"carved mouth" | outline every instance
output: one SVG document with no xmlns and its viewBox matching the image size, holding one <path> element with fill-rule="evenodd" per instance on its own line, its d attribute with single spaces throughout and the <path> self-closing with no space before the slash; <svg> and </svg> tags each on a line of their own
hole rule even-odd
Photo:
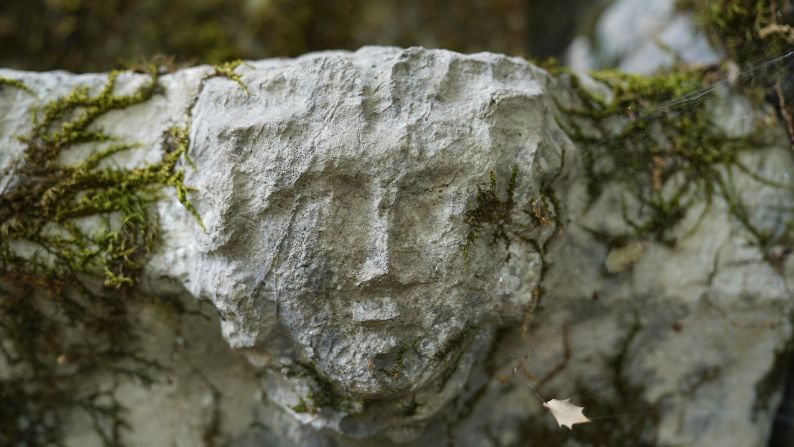
<svg viewBox="0 0 794 447">
<path fill-rule="evenodd" d="M 352 321 L 366 325 L 385 323 L 396 320 L 400 316 L 400 312 L 396 302 L 390 297 L 377 298 L 355 301 L 351 307 Z"/>
</svg>

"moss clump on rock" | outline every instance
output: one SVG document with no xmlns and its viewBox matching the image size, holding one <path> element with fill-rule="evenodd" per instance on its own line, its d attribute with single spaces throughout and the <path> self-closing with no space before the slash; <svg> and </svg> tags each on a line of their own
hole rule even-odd
<svg viewBox="0 0 794 447">
<path fill-rule="evenodd" d="M 142 261 L 151 250 L 156 236 L 156 225 L 147 213 L 145 206 L 159 199 L 157 192 L 162 186 L 174 187 L 180 200 L 193 214 L 197 215 L 188 202 L 182 172 L 174 168 L 187 149 L 185 132 L 175 127 L 165 138 L 165 150 L 159 163 L 128 169 L 102 167 L 102 162 L 117 153 L 136 149 L 135 145 L 117 142 L 115 138 L 91 126 L 98 117 L 111 110 L 124 108 L 147 101 L 154 93 L 157 83 L 156 76 L 130 95 L 116 95 L 113 91 L 118 73 L 112 72 L 103 90 L 96 95 L 91 95 L 87 88 L 79 87 L 66 96 L 46 104 L 34 117 L 34 127 L 31 135 L 21 138 L 26 144 L 24 157 L 13 171 L 13 184 L 0 196 L 0 254 L 0 271 L 5 279 L 35 271 L 51 276 L 71 278 L 81 275 L 104 277 L 104 285 L 111 287 L 132 285 L 143 266 Z M 76 165 L 67 166 L 57 162 L 63 152 L 79 143 L 108 144 Z M 32 245 L 40 255 L 34 259 L 20 258 L 13 246 L 22 243 Z M 90 230 L 80 227 L 90 217 L 99 218 L 102 228 Z"/>
<path fill-rule="evenodd" d="M 464 260 L 468 262 L 468 255 L 471 245 L 481 238 L 484 231 L 490 229 L 493 244 L 499 240 L 508 246 L 510 239 L 509 233 L 512 221 L 512 214 L 515 204 L 514 195 L 516 184 L 517 166 L 513 166 L 506 188 L 505 199 L 501 198 L 498 189 L 495 171 L 490 173 L 490 182 L 487 188 L 477 185 L 476 205 L 466 213 L 464 219 L 470 229 L 464 242 Z"/>
<path fill-rule="evenodd" d="M 35 114 L 31 133 L 19 139 L 26 144 L 22 155 L 7 172 L 9 181 L 0 195 L 0 334 L 0 356 L 10 369 L 0 381 L 0 393 L 9 411 L 0 411 L 0 445 L 62 445 L 66 420 L 81 411 L 91 419 L 97 436 L 106 445 L 122 445 L 123 409 L 114 397 L 114 387 L 92 386 L 92 377 L 132 378 L 149 384 L 161 366 L 139 355 L 135 347 L 135 336 L 125 314 L 146 259 L 158 242 L 158 224 L 149 207 L 160 198 L 162 188 L 173 187 L 178 198 L 194 216 L 199 217 L 188 201 L 182 173 L 176 166 L 188 147 L 186 130 L 175 126 L 164 137 L 162 158 L 158 162 L 138 167 L 116 168 L 107 163 L 117 153 L 139 149 L 135 143 L 124 142 L 100 129 L 96 120 L 106 113 L 146 102 L 159 91 L 156 72 L 129 95 L 114 92 L 119 73 L 112 72 L 102 90 L 93 95 L 88 87 L 78 87 L 66 96 L 44 104 Z M 60 162 L 63 153 L 86 143 L 96 148 L 74 165 Z"/>
<path fill-rule="evenodd" d="M 782 56 L 794 50 L 794 6 L 789 1 L 767 0 L 691 0 L 683 5 L 695 11 L 701 25 L 715 44 L 725 50 L 730 58 L 743 66 L 757 62 L 761 59 Z"/>
<path fill-rule="evenodd" d="M 694 11 L 698 20 L 714 45 L 724 51 L 729 59 L 746 70 L 742 81 L 748 81 L 749 86 L 758 87 L 757 91 L 765 94 L 767 100 L 774 105 L 794 146 L 794 5 L 791 1 L 768 0 L 689 0 L 680 5 L 685 8 Z"/>
<path fill-rule="evenodd" d="M 768 146 L 771 141 L 769 125 L 757 122 L 749 134 L 733 137 L 715 124 L 708 101 L 718 93 L 712 82 L 724 76 L 715 68 L 680 68 L 648 77 L 610 71 L 592 72 L 592 78 L 604 84 L 614 97 L 607 99 L 586 88 L 577 76 L 570 75 L 569 79 L 580 101 L 579 106 L 564 111 L 567 117 L 561 120 L 568 128 L 569 134 L 583 145 L 584 168 L 587 175 L 589 200 L 593 202 L 612 184 L 624 185 L 623 218 L 633 231 L 626 234 L 597 234 L 618 246 L 632 238 L 650 238 L 666 244 L 675 244 L 678 234 L 674 231 L 692 207 L 699 203 L 710 204 L 714 196 L 720 196 L 727 202 L 732 213 L 752 234 L 761 246 L 771 244 L 771 237 L 755 227 L 747 217 L 747 208 L 738 198 L 731 183 L 732 172 L 736 170 L 762 181 L 751 169 L 742 163 L 740 153 Z"/>
<path fill-rule="evenodd" d="M 5 86 L 16 88 L 27 92 L 33 94 L 32 90 L 31 90 L 20 80 L 3 77 L 0 77 L 0 89 Z"/>
<path fill-rule="evenodd" d="M 235 60 L 214 65 L 214 72 L 209 76 L 206 79 L 213 77 L 224 77 L 237 83 L 247 96 L 249 93 L 248 88 L 242 80 L 241 76 L 234 71 L 244 62 L 240 60 Z"/>
<path fill-rule="evenodd" d="M 590 202 L 595 202 L 610 185 L 619 184 L 625 188 L 622 207 L 623 219 L 633 231 L 627 233 L 611 234 L 592 230 L 612 245 L 621 245 L 634 238 L 651 238 L 671 246 L 681 234 L 675 230 L 691 208 L 698 203 L 710 204 L 717 195 L 726 201 L 732 214 L 764 249 L 792 238 L 788 233 L 781 239 L 758 228 L 750 221 L 747 204 L 742 202 L 732 183 L 735 170 L 760 182 L 771 184 L 742 163 L 741 153 L 769 146 L 780 135 L 770 128 L 778 126 L 773 120 L 756 120 L 750 133 L 733 137 L 715 124 L 711 106 L 714 99 L 732 92 L 747 96 L 758 111 L 763 109 L 765 100 L 773 105 L 782 126 L 794 139 L 794 122 L 792 118 L 792 64 L 794 53 L 793 6 L 774 1 L 722 0 L 712 1 L 691 0 L 679 2 L 679 8 L 691 10 L 714 44 L 725 51 L 728 58 L 721 66 L 677 66 L 654 75 L 643 76 L 606 70 L 590 73 L 591 78 L 607 88 L 601 90 L 563 67 L 552 67 L 552 71 L 574 88 L 575 107 L 564 107 L 560 120 L 571 136 L 581 144 Z"/>
</svg>

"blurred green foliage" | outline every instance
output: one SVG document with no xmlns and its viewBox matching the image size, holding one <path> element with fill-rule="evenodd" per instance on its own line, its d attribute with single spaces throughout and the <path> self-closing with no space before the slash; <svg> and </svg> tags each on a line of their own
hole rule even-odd
<svg viewBox="0 0 794 447">
<path fill-rule="evenodd" d="M 691 0 L 691 5 L 697 13 L 700 23 L 716 45 L 722 47 L 733 60 L 743 66 L 756 62 L 763 58 L 778 57 L 786 54 L 794 49 L 794 4 L 789 0 Z"/>
<path fill-rule="evenodd" d="M 157 54 L 172 55 L 178 60 L 213 64 L 228 60 L 291 56 L 322 49 L 353 49 L 369 44 L 440 47 L 469 52 L 485 50 L 515 54 L 526 52 L 526 0 L 403 0 L 170 0 L 3 0 L 0 4 L 0 66 L 36 70 L 61 68 L 73 71 L 105 71 L 117 66 L 150 59 Z"/>
</svg>

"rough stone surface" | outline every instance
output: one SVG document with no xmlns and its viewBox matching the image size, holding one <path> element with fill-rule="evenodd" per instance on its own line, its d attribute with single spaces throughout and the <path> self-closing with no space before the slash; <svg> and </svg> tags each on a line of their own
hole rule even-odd
<svg viewBox="0 0 794 447">
<path fill-rule="evenodd" d="M 293 386 L 269 390 L 272 397 L 286 408 L 314 407 L 312 395 L 320 385 L 310 377 L 319 374 L 335 396 L 352 409 L 348 412 L 295 413 L 300 419 L 357 436 L 414 425 L 433 416 L 461 390 L 479 350 L 488 345 L 471 333 L 473 328 L 488 334 L 495 326 L 522 316 L 539 278 L 540 258 L 528 246 L 508 248 L 515 254 L 504 264 L 489 261 L 507 256 L 504 248 L 474 243 L 464 266 L 463 243 L 469 230 L 464 213 L 473 207 L 478 185 L 486 185 L 493 171 L 503 195 L 514 164 L 519 167 L 515 200 L 522 203 L 538 190 L 537 182 L 558 167 L 561 152 L 541 84 L 546 75 L 522 61 L 491 55 L 460 56 L 450 52 L 369 48 L 353 54 L 321 54 L 283 63 L 264 62 L 242 71 L 250 96 L 228 81 L 210 81 L 203 90 L 193 110 L 190 156 L 197 167 L 186 180 L 201 193 L 194 201 L 208 229 L 204 235 L 195 223 L 164 220 L 165 235 L 192 229 L 191 248 L 176 259 L 172 250 L 151 261 L 151 275 L 177 278 L 193 296 L 213 301 L 221 314 L 223 334 L 233 348 L 246 349 L 257 364 L 282 376 L 288 370 Z"/>
<path fill-rule="evenodd" d="M 621 215 L 621 195 L 618 191 L 606 192 L 592 208 L 584 207 L 584 183 L 572 189 L 567 201 L 573 222 L 551 252 L 552 269 L 545 284 L 550 292 L 527 337 L 508 347 L 530 355 L 529 364 L 533 373 L 543 379 L 542 394 L 578 398 L 583 405 L 608 402 L 601 422 L 611 424 L 604 436 L 634 445 L 642 438 L 657 445 L 765 445 L 780 397 L 781 376 L 784 372 L 791 338 L 791 291 L 794 263 L 790 257 L 778 272 L 764 260 L 764 253 L 750 246 L 751 238 L 731 216 L 723 200 L 711 205 L 703 216 L 705 204 L 691 209 L 682 225 L 676 249 L 648 241 L 610 249 L 585 229 L 623 224 L 607 217 Z M 790 214 L 766 211 L 791 202 L 790 192 L 770 190 L 747 178 L 737 180 L 744 196 L 759 198 L 756 217 L 771 227 Z M 791 184 L 792 155 L 784 145 L 767 149 L 746 160 L 764 175 Z M 656 432 L 653 437 L 640 436 L 642 432 Z M 511 429 L 521 432 L 517 419 Z M 503 403 L 482 404 L 501 408 Z M 525 391 L 529 402 L 534 397 Z"/>
<path fill-rule="evenodd" d="M 792 256 L 773 269 L 720 198 L 691 207 L 673 247 L 647 240 L 614 247 L 595 237 L 590 229 L 623 229 L 621 189 L 607 187 L 594 203 L 586 203 L 580 151 L 557 126 L 555 96 L 564 103 L 562 87 L 541 70 L 519 59 L 489 54 L 466 56 L 446 51 L 368 47 L 354 53 L 317 53 L 296 59 L 253 62 L 237 68 L 249 93 L 227 78 L 204 79 L 213 70 L 202 66 L 162 77 L 164 93 L 139 106 L 107 114 L 98 124 L 111 134 L 142 143 L 142 150 L 121 154 L 112 162 L 128 166 L 157 159 L 163 132 L 174 124 L 190 124 L 190 155 L 196 170 L 187 167 L 186 178 L 207 232 L 171 197 L 157 204 L 164 244 L 147 265 L 144 287 L 156 295 L 179 293 L 188 306 L 216 318 L 187 315 L 173 320 L 153 306 L 142 306 L 137 316 L 148 353 L 175 367 L 168 381 L 148 388 L 131 381 L 118 389 L 133 427 L 128 437 L 135 445 L 188 445 L 224 441 L 235 446 L 282 445 L 415 445 L 502 446 L 537 440 L 543 445 L 763 445 L 780 395 L 780 370 L 791 339 Z M 553 235 L 550 226 L 533 224 L 518 205 L 500 218 L 522 229 L 520 236 L 490 241 L 489 232 L 463 250 L 472 225 L 467 217 L 494 182 L 498 198 L 507 201 L 513 166 L 517 166 L 513 202 L 525 206 L 554 177 L 565 229 L 550 240 L 542 284 L 539 247 Z M 790 191 L 738 175 L 735 188 L 754 205 L 749 219 L 774 230 L 792 218 Z M 22 147 L 12 136 L 24 134 L 37 99 L 19 90 L 1 89 L 0 103 L 7 112 L 0 121 L 1 166 L 8 166 Z M 41 99 L 63 95 L 79 84 L 101 89 L 104 75 L 35 74 L 0 70 L 0 76 L 22 79 Z M 792 187 L 794 162 L 790 148 L 772 145 L 749 153 L 743 162 L 763 177 Z M 711 97 L 716 125 L 739 134 L 751 120 L 765 119 L 739 97 Z M 593 423 L 562 432 L 544 411 L 537 394 L 581 404 Z M 71 445 L 94 444 L 88 421 L 76 420 L 69 437 Z M 133 89 L 144 77 L 125 74 L 119 89 Z M 537 310 L 538 284 L 547 290 Z"/>
<path fill-rule="evenodd" d="M 484 191 L 494 189 L 497 195 L 523 204 L 539 191 L 539 182 L 561 170 L 562 147 L 571 143 L 558 130 L 544 87 L 549 75 L 524 61 L 491 54 L 464 56 L 452 52 L 370 47 L 354 53 L 322 53 L 293 60 L 253 62 L 238 69 L 249 93 L 227 78 L 203 80 L 212 70 L 204 66 L 163 77 L 164 94 L 145 104 L 105 116 L 96 124 L 112 135 L 142 144 L 143 149 L 112 161 L 130 167 L 159 157 L 159 140 L 170 125 L 190 123 L 190 158 L 196 168 L 187 170 L 186 183 L 199 192 L 191 197 L 206 227 L 206 231 L 173 199 L 160 202 L 158 212 L 164 244 L 148 264 L 144 286 L 155 295 L 183 291 L 193 299 L 210 300 L 220 314 L 222 334 L 231 348 L 243 350 L 262 376 L 261 387 L 282 412 L 316 429 L 326 428 L 357 438 L 384 434 L 395 440 L 411 440 L 461 392 L 475 363 L 481 360 L 497 327 L 518 322 L 533 303 L 533 290 L 540 279 L 541 259 L 529 242 L 472 243 L 463 250 L 471 226 L 466 217 Z M 61 97 L 80 84 L 98 89 L 106 80 L 104 75 L 30 74 L 6 71 L 1 74 L 23 80 L 41 97 Z M 4 153 L 3 166 L 9 166 L 21 147 L 12 137 L 21 134 L 36 100 L 25 92 L 9 90 L 4 98 L 18 115 L 6 116 L 3 139 L 12 148 Z M 548 228 L 532 226 L 518 206 L 501 217 L 526 225 L 525 235 L 542 244 L 551 233 Z M 143 76 L 122 76 L 118 91 L 133 90 Z"/>
</svg>

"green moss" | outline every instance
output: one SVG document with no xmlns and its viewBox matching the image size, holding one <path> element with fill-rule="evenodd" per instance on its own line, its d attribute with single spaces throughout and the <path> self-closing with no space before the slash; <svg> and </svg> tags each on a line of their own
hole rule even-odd
<svg viewBox="0 0 794 447">
<path fill-rule="evenodd" d="M 530 197 L 526 203 L 517 203 L 515 197 L 518 165 L 513 165 L 506 187 L 504 198 L 500 196 L 495 172 L 490 172 L 490 185 L 478 185 L 475 206 L 465 214 L 464 221 L 469 225 L 469 231 L 463 245 L 464 266 L 468 268 L 470 248 L 486 233 L 490 233 L 490 244 L 503 243 L 506 249 L 513 240 L 519 240 L 530 246 L 533 251 L 539 255 L 541 260 L 540 281 L 545 277 L 549 267 L 546 257 L 548 245 L 563 227 L 562 208 L 554 189 L 565 168 L 565 151 L 560 154 L 561 164 L 555 172 L 541 179 L 537 193 Z M 543 286 L 537 286 L 533 291 L 533 301 L 535 305 L 539 304 L 545 292 Z M 551 230 L 541 240 L 531 235 L 539 228 Z"/>
<path fill-rule="evenodd" d="M 0 77 L 0 88 L 7 86 L 19 89 L 27 92 L 35 96 L 35 93 L 28 87 L 22 81 L 5 77 Z"/>
<path fill-rule="evenodd" d="M 242 80 L 239 74 L 235 72 L 236 68 L 240 66 L 243 63 L 240 59 L 235 61 L 225 62 L 213 66 L 214 72 L 212 76 L 216 76 L 225 77 L 235 82 L 242 88 L 246 95 L 250 94 L 249 93 L 247 87 Z"/>
<path fill-rule="evenodd" d="M 172 127 L 169 130 L 165 140 L 165 155 L 163 164 L 158 165 L 159 171 L 161 175 L 161 183 L 166 186 L 170 186 L 175 189 L 179 202 L 191 213 L 203 231 L 207 231 L 197 211 L 188 200 L 187 195 L 190 190 L 184 183 L 184 171 L 174 169 L 176 164 L 182 157 L 189 164 L 195 168 L 187 154 L 189 143 L 188 131 L 187 127 Z"/>
<path fill-rule="evenodd" d="M 491 235 L 491 243 L 501 241 L 507 246 L 510 240 L 509 231 L 512 221 L 512 212 L 515 205 L 514 196 L 518 167 L 514 165 L 509 179 L 506 186 L 506 193 L 504 199 L 499 195 L 495 171 L 490 173 L 490 183 L 485 189 L 482 185 L 477 185 L 476 205 L 465 214 L 464 220 L 469 227 L 469 231 L 465 239 L 463 248 L 464 260 L 468 264 L 468 256 L 471 245 L 481 238 L 484 231 L 489 230 Z"/>
<path fill-rule="evenodd" d="M 162 188 L 172 187 L 185 207 L 201 222 L 187 199 L 187 188 L 177 164 L 187 151 L 187 134 L 184 128 L 172 128 L 164 137 L 162 160 L 155 163 L 132 168 L 107 168 L 102 163 L 120 152 L 139 149 L 138 144 L 121 142 L 95 125 L 97 119 L 109 111 L 127 108 L 148 101 L 158 90 L 156 73 L 131 94 L 122 95 L 114 93 L 118 72 L 110 73 L 103 89 L 95 94 L 83 87 L 41 106 L 35 115 L 31 133 L 19 139 L 25 143 L 23 157 L 13 169 L 13 180 L 0 195 L 0 336 L 5 341 L 0 355 L 13 366 L 11 375 L 0 380 L 0 392 L 5 396 L 16 396 L 20 402 L 13 414 L 0 413 L 0 445 L 23 442 L 27 445 L 59 445 L 67 415 L 82 411 L 92 419 L 95 432 L 105 445 L 122 445 L 121 432 L 126 426 L 120 404 L 115 400 L 113 388 L 86 387 L 94 374 L 131 378 L 150 384 L 161 366 L 138 355 L 134 346 L 135 337 L 126 316 L 127 301 L 134 297 L 134 286 L 140 278 L 145 261 L 158 242 L 158 225 L 150 206 L 161 197 Z M 76 144 L 93 144 L 97 150 L 72 166 L 59 163 L 60 156 Z M 85 225 L 87 217 L 96 225 Z"/>
<path fill-rule="evenodd" d="M 111 137 L 100 130 L 88 129 L 97 118 L 108 111 L 127 107 L 147 101 L 154 93 L 157 81 L 154 77 L 130 95 L 116 95 L 113 91 L 118 73 L 112 72 L 102 92 L 92 96 L 85 87 L 78 88 L 68 95 L 46 104 L 34 118 L 34 128 L 30 136 L 23 138 L 27 145 L 24 163 L 14 174 L 19 181 L 0 198 L 0 232 L 5 236 L 0 246 L 3 252 L 12 252 L 9 243 L 23 241 L 34 244 L 55 258 L 51 264 L 38 266 L 61 275 L 87 274 L 92 276 L 103 275 L 107 286 L 131 285 L 143 266 L 141 262 L 151 250 L 156 234 L 156 227 L 147 215 L 145 207 L 159 198 L 155 191 L 163 186 L 173 186 L 179 199 L 198 220 L 198 215 L 187 200 L 187 189 L 183 182 L 183 172 L 174 168 L 188 147 L 185 129 L 173 128 L 166 137 L 163 158 L 159 163 L 131 169 L 99 168 L 102 161 L 119 152 L 135 149 L 134 145 L 113 143 L 74 166 L 64 166 L 57 163 L 58 158 L 68 148 L 78 143 L 101 143 L 111 141 Z M 105 228 L 90 234 L 77 226 L 77 219 L 104 215 Z M 7 275 L 13 270 L 30 269 L 31 261 L 17 262 L 13 256 L 4 256 L 2 260 L 2 272 Z M 114 229 L 109 225 L 111 216 L 118 217 L 121 224 Z"/>
<path fill-rule="evenodd" d="M 740 80 L 764 94 L 769 101 L 775 106 L 794 146 L 794 65 L 791 60 L 794 55 L 794 5 L 789 1 L 767 0 L 690 0 L 682 6 L 693 10 L 701 25 L 715 46 L 724 50 L 730 59 L 741 67 L 749 67 Z"/>
<path fill-rule="evenodd" d="M 761 246 L 769 245 L 771 238 L 752 225 L 744 207 L 729 186 L 732 170 L 739 170 L 763 181 L 740 162 L 739 153 L 770 144 L 767 129 L 762 126 L 756 128 L 747 136 L 732 138 L 712 123 L 705 99 L 714 94 L 705 80 L 720 75 L 710 69 L 681 69 L 650 76 L 629 75 L 612 71 L 595 72 L 592 77 L 605 84 L 614 94 L 614 99 L 607 101 L 583 87 L 574 76 L 570 80 L 581 101 L 579 108 L 563 111 L 567 116 L 561 119 L 568 131 L 583 147 L 583 159 L 591 204 L 595 201 L 610 184 L 620 184 L 626 192 L 623 201 L 623 219 L 633 231 L 622 234 L 602 234 L 598 236 L 619 244 L 634 238 L 650 238 L 666 244 L 676 244 L 675 229 L 695 203 L 710 204 L 714 196 L 721 196 L 730 206 L 731 212 L 750 232 Z M 582 130 L 581 121 L 592 123 L 597 132 Z"/>
<path fill-rule="evenodd" d="M 742 66 L 753 63 L 765 58 L 782 56 L 794 50 L 794 8 L 789 2 L 776 0 L 691 0 L 680 5 L 695 12 L 700 24 L 707 32 L 712 42 L 726 51 L 729 57 Z"/>
</svg>

